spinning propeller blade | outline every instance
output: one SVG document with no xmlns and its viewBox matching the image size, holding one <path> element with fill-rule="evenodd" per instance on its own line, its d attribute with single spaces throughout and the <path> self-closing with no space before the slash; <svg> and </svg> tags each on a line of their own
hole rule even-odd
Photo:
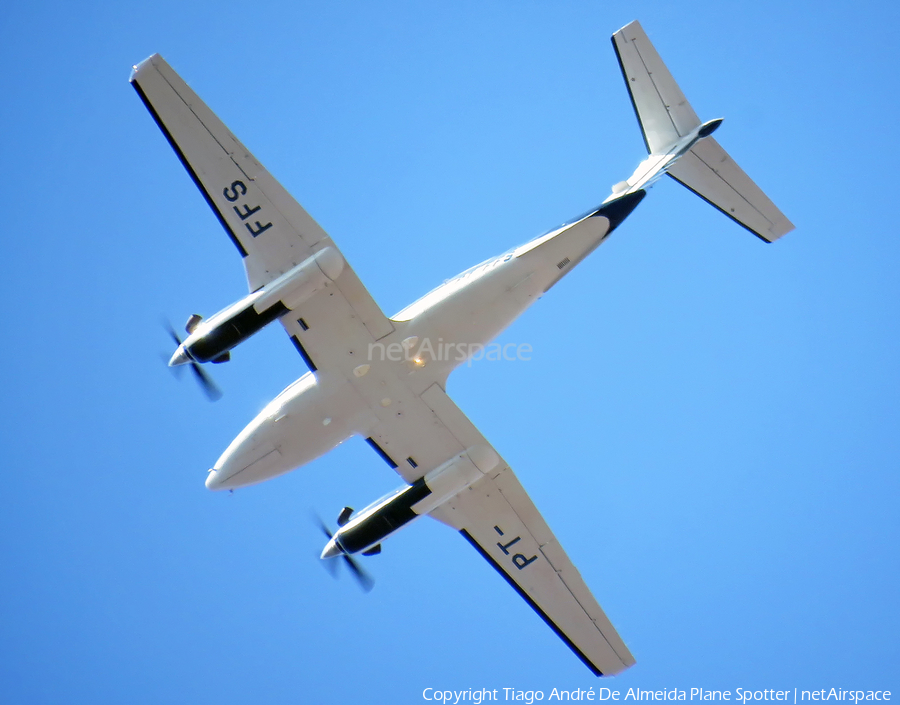
<svg viewBox="0 0 900 705">
<path fill-rule="evenodd" d="M 366 592 L 370 592 L 374 586 L 374 579 L 365 571 L 358 564 L 351 556 L 344 554 L 343 557 L 349 568 L 354 575 L 361 587 Z"/>
</svg>

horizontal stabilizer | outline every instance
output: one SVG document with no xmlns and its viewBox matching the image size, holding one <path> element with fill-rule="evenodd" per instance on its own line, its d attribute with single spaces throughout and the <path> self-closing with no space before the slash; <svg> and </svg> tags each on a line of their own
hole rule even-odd
<svg viewBox="0 0 900 705">
<path fill-rule="evenodd" d="M 668 169 L 669 175 L 732 219 L 765 241 L 772 242 L 794 229 L 794 226 L 780 210 L 734 161 L 713 137 L 708 137 L 694 144 L 691 150 Z"/>
</svg>

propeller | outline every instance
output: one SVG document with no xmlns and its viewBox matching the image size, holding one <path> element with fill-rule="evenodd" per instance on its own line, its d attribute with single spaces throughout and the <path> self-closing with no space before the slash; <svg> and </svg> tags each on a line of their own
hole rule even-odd
<svg viewBox="0 0 900 705">
<path fill-rule="evenodd" d="M 354 576 L 362 589 L 366 592 L 371 591 L 374 585 L 374 580 L 358 563 L 353 557 L 341 552 L 341 556 L 351 572 Z M 333 538 L 333 534 L 325 523 L 320 517 L 316 516 L 320 528 L 329 541 Z M 324 564 L 334 578 L 336 576 L 337 563 L 328 559 L 324 559 Z"/>
<path fill-rule="evenodd" d="M 198 383 L 210 401 L 215 401 L 222 397 L 222 393 L 210 376 L 203 370 L 197 362 L 191 361 L 189 365 Z M 169 322 L 165 320 L 164 324 L 167 331 L 177 347 L 181 345 L 182 341 L 178 334 Z M 173 369 L 177 370 L 177 366 Z"/>
</svg>

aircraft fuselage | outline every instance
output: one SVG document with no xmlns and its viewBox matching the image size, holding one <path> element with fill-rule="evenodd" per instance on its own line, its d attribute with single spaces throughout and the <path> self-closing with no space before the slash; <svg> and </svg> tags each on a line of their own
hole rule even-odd
<svg viewBox="0 0 900 705">
<path fill-rule="evenodd" d="M 609 235 L 643 197 L 643 190 L 627 195 L 549 233 L 461 273 L 401 311 L 392 319 L 397 329 L 390 335 L 369 346 L 368 359 L 391 360 L 393 374 L 401 376 L 416 395 L 437 382 L 443 386 L 450 372 L 486 346 Z M 376 410 L 340 374 L 311 372 L 287 387 L 235 438 L 210 471 L 206 484 L 209 489 L 231 489 L 264 481 L 311 462 L 353 435 L 369 436 L 369 430 L 377 421 Z"/>
</svg>

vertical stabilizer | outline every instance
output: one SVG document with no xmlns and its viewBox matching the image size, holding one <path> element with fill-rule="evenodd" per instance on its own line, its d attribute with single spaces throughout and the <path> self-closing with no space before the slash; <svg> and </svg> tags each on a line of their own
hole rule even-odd
<svg viewBox="0 0 900 705">
<path fill-rule="evenodd" d="M 664 153 L 675 143 L 699 126 L 701 122 L 651 43 L 638 21 L 633 21 L 612 35 L 612 41 L 644 138 L 648 153 L 655 154 Z"/>
<path fill-rule="evenodd" d="M 610 200 L 623 193 L 646 188 L 666 173 L 729 217 L 765 241 L 771 242 L 794 229 L 792 223 L 710 135 L 721 123 L 720 119 L 703 124 L 685 97 L 638 22 L 634 21 L 612 35 L 612 40 L 649 155 L 629 179 L 614 186 Z"/>
</svg>

